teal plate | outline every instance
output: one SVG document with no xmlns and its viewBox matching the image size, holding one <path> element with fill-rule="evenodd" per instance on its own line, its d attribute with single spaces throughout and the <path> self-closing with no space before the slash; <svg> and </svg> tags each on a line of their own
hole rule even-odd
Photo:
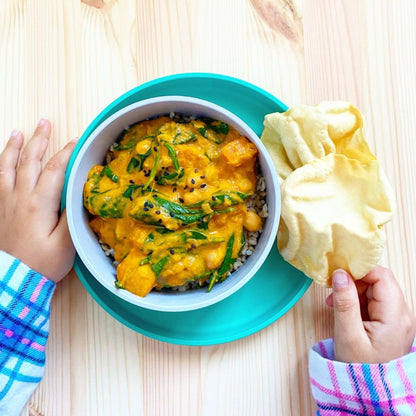
<svg viewBox="0 0 416 416">
<path fill-rule="evenodd" d="M 276 247 L 271 252 L 263 265 L 256 274 L 245 286 L 229 297 L 216 304 L 197 310 L 182 312 L 161 312 L 142 308 L 126 302 L 106 290 L 89 272 L 77 255 L 73 268 L 84 286 L 97 303 L 116 319 L 128 327 L 144 335 L 165 342 L 186 345 L 210 345 L 228 342 L 239 339 L 259 331 L 275 321 L 287 312 L 301 298 L 312 282 L 309 278 L 283 260 Z M 260 136 L 262 132 L 264 116 L 269 113 L 285 111 L 288 107 L 272 95 L 256 86 L 241 80 L 227 76 L 207 73 L 185 73 L 159 78 L 141 85 L 127 92 L 104 109 L 89 126 L 80 139 L 68 165 L 63 193 L 65 196 L 69 174 L 78 151 L 94 129 L 106 118 L 123 107 L 140 100 L 165 95 L 184 95 L 208 100 L 226 108 L 241 118 Z M 64 199 L 61 206 L 65 206 Z"/>
</svg>

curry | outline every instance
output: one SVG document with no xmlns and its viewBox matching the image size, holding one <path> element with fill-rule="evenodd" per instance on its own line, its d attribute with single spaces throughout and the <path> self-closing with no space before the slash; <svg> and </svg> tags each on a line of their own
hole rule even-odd
<svg viewBox="0 0 416 416">
<path fill-rule="evenodd" d="M 143 297 L 153 289 L 186 287 L 189 283 L 201 286 L 208 285 L 208 291 L 216 283 L 224 280 L 238 257 L 245 243 L 245 230 L 256 231 L 263 229 L 262 220 L 256 212 L 247 209 L 246 203 L 256 191 L 258 150 L 255 145 L 225 122 L 208 119 L 198 119 L 178 122 L 165 115 L 151 120 L 142 121 L 128 128 L 112 148 L 106 165 L 95 165 L 90 170 L 84 188 L 84 205 L 92 215 L 90 225 L 102 243 L 112 248 L 114 259 L 118 263 L 116 286 Z"/>
</svg>

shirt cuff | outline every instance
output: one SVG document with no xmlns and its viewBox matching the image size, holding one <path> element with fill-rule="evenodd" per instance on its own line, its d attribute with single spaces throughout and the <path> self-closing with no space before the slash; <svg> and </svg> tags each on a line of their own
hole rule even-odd
<svg viewBox="0 0 416 416">
<path fill-rule="evenodd" d="M 0 414 L 18 415 L 26 402 L 43 376 L 45 359 L 45 348 L 49 331 L 49 324 L 50 304 L 55 284 L 20 261 L 7 253 L 0 251 L 0 390 Z"/>
<path fill-rule="evenodd" d="M 7 253 L 0 251 L 0 333 L 3 341 L 9 339 L 16 346 L 22 345 L 22 349 L 27 350 L 26 345 L 31 344 L 34 353 L 43 350 L 46 344 L 49 328 L 49 324 L 50 302 L 56 285 L 48 279 L 35 271 L 11 255 Z"/>
<path fill-rule="evenodd" d="M 409 354 L 387 363 L 373 364 L 349 363 L 334 361 L 334 348 L 333 339 L 327 339 L 317 343 L 311 348 L 309 358 L 309 370 L 312 393 L 318 406 L 320 415 L 349 414 L 357 415 L 366 414 L 376 414 L 375 410 L 381 414 L 402 415 L 416 415 L 416 338 Z"/>
</svg>

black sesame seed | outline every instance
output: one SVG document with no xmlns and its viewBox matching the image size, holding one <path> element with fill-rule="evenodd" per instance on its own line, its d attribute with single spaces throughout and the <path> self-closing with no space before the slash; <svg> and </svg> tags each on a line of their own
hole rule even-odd
<svg viewBox="0 0 416 416">
<path fill-rule="evenodd" d="M 179 198 L 179 202 L 184 203 L 184 199 L 183 198 Z"/>
<path fill-rule="evenodd" d="M 131 196 L 129 197 L 130 201 L 133 201 L 133 197 Z"/>
<path fill-rule="evenodd" d="M 216 197 L 214 196 L 212 196 L 212 201 L 215 201 L 216 199 Z"/>
<path fill-rule="evenodd" d="M 190 188 L 189 192 L 193 192 L 194 190 L 194 188 Z"/>
<path fill-rule="evenodd" d="M 175 216 L 175 213 L 173 212 L 171 212 L 169 213 L 172 218 L 176 217 Z"/>
<path fill-rule="evenodd" d="M 169 174 L 168 170 L 167 172 L 166 170 L 163 174 L 164 176 L 168 176 Z"/>
<path fill-rule="evenodd" d="M 185 191 L 188 187 L 189 186 L 185 185 L 184 189 Z"/>
<path fill-rule="evenodd" d="M 148 207 L 148 202 L 146 200 L 144 203 L 145 208 L 147 205 Z"/>
<path fill-rule="evenodd" d="M 199 169 L 197 168 L 195 168 L 194 172 L 197 173 L 199 172 Z"/>
<path fill-rule="evenodd" d="M 177 188 L 175 188 L 177 187 L 173 188 L 172 192 L 176 192 Z"/>
<path fill-rule="evenodd" d="M 197 245 L 193 244 L 192 243 L 191 248 L 195 249 L 197 247 L 195 246 Z"/>
<path fill-rule="evenodd" d="M 157 147 L 156 146 L 152 149 L 155 151 L 157 151 Z"/>
<path fill-rule="evenodd" d="M 201 186 L 199 187 L 204 188 L 207 186 L 204 182 L 202 185 L 201 183 Z"/>
<path fill-rule="evenodd" d="M 170 249 L 170 254 L 173 254 L 171 255 L 175 254 L 175 251 L 173 249 Z"/>
<path fill-rule="evenodd" d="M 160 219 L 159 218 L 158 223 L 162 223 L 162 220 Z"/>
<path fill-rule="evenodd" d="M 193 179 L 191 179 L 191 183 L 194 184 L 195 184 L 195 180 Z"/>
<path fill-rule="evenodd" d="M 153 208 L 154 206 L 152 203 L 148 203 L 148 206 L 149 208 Z"/>
<path fill-rule="evenodd" d="M 158 196 L 155 194 L 154 193 L 153 198 L 156 198 Z M 147 188 L 150 189 L 150 187 Z"/>
<path fill-rule="evenodd" d="M 156 182 L 158 181 L 159 177 L 158 176 L 154 176 L 156 177 L 154 178 Z"/>
<path fill-rule="evenodd" d="M 133 179 L 132 181 L 130 178 L 129 182 L 132 184 L 134 184 L 135 183 Z"/>
<path fill-rule="evenodd" d="M 182 226 L 186 227 L 188 224 L 186 223 L 182 223 Z"/>
<path fill-rule="evenodd" d="M 144 211 L 149 211 L 149 208 L 148 207 L 144 207 Z"/>
<path fill-rule="evenodd" d="M 158 215 L 160 215 L 161 212 L 158 210 L 154 212 Z"/>
<path fill-rule="evenodd" d="M 206 177 L 204 176 L 200 176 L 201 179 L 204 179 Z"/>
</svg>

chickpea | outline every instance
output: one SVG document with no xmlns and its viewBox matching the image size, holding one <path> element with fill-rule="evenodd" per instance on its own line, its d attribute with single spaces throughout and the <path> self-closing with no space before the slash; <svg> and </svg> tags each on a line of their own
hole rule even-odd
<svg viewBox="0 0 416 416">
<path fill-rule="evenodd" d="M 244 221 L 244 227 L 249 231 L 257 231 L 261 229 L 262 227 L 262 219 L 253 211 L 248 211 L 245 216 Z"/>
<path fill-rule="evenodd" d="M 219 250 L 214 250 L 207 252 L 207 253 L 205 258 L 207 267 L 211 270 L 217 269 L 220 266 L 223 259 L 223 253 Z"/>
<path fill-rule="evenodd" d="M 147 152 L 148 151 L 151 144 L 151 140 L 149 139 L 139 141 L 136 145 L 136 152 L 139 154 L 143 154 Z"/>
</svg>

